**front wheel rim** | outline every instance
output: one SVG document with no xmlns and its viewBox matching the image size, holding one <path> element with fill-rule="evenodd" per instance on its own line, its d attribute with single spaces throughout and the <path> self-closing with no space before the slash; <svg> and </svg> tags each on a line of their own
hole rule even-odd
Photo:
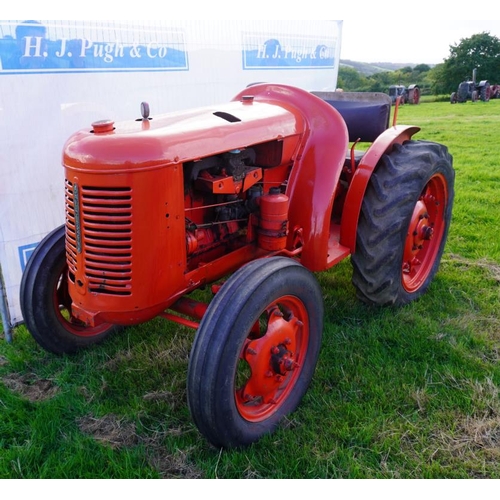
<svg viewBox="0 0 500 500">
<path fill-rule="evenodd" d="M 235 401 L 238 412 L 246 420 L 252 422 L 263 421 L 275 413 L 286 401 L 295 387 L 305 362 L 309 340 L 309 325 L 306 308 L 302 301 L 294 296 L 284 296 L 269 305 L 254 326 L 245 341 L 239 359 L 235 381 Z"/>
<path fill-rule="evenodd" d="M 423 285 L 430 274 L 437 259 L 446 228 L 445 211 L 448 200 L 448 193 L 446 179 L 442 174 L 436 174 L 429 180 L 415 205 L 405 243 L 402 267 L 402 283 L 405 290 L 409 293 L 413 293 Z"/>
</svg>

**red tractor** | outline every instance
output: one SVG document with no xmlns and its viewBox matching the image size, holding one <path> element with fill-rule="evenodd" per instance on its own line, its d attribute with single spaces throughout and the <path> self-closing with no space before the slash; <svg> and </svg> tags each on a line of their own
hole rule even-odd
<svg viewBox="0 0 500 500">
<path fill-rule="evenodd" d="M 454 190 L 452 159 L 445 145 L 412 139 L 419 130 L 417 126 L 389 125 L 391 101 L 387 95 L 336 93 L 312 93 L 290 86 L 258 83 L 245 89 L 227 104 L 151 117 L 144 102 L 142 118 L 126 122 L 100 121 L 68 138 L 62 155 L 65 172 L 65 224 L 49 233 L 35 250 L 23 274 L 20 296 L 25 325 L 39 344 L 51 353 L 71 353 L 99 342 L 125 326 L 143 323 L 159 315 L 197 330 L 189 361 L 187 383 L 188 406 L 195 424 L 208 441 L 218 447 L 243 447 L 274 430 L 283 417 L 297 408 L 312 379 L 321 346 L 324 313 L 323 294 L 314 273 L 329 269 L 343 259 L 352 258 L 354 286 L 361 301 L 382 306 L 407 304 L 425 293 L 439 266 L 451 218 Z M 208 304 L 195 300 L 190 293 L 207 285 L 214 295 Z M 359 141 L 368 142 L 365 152 L 355 148 Z"/>
<path fill-rule="evenodd" d="M 396 104 L 397 99 L 399 98 L 399 104 L 401 105 L 406 103 L 413 104 L 419 104 L 420 100 L 420 88 L 417 84 L 413 84 L 407 87 L 403 85 L 391 85 L 389 88 L 389 92 L 388 94 L 391 98 L 392 104 Z"/>
</svg>

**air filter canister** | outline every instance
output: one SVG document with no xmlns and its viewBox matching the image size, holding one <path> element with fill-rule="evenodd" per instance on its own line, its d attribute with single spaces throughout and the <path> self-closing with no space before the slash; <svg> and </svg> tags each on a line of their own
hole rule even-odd
<svg viewBox="0 0 500 500">
<path fill-rule="evenodd" d="M 279 188 L 271 188 L 269 193 L 260 197 L 260 221 L 258 229 L 258 244 L 262 249 L 270 251 L 283 250 L 286 246 L 286 242 L 288 231 L 288 219 L 289 199 L 286 195 L 281 193 Z"/>
</svg>

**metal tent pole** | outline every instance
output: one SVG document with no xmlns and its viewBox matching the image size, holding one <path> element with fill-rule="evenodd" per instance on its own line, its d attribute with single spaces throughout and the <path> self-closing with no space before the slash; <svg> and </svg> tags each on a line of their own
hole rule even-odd
<svg viewBox="0 0 500 500">
<path fill-rule="evenodd" d="M 12 336 L 10 324 L 8 311 L 6 294 L 3 277 L 1 266 L 0 267 L 0 310 L 5 338 L 8 342 L 12 342 Z"/>
</svg>

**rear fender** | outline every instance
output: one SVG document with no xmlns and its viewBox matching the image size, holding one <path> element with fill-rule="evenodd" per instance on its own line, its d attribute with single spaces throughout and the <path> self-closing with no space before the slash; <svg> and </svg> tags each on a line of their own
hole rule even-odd
<svg viewBox="0 0 500 500">
<path fill-rule="evenodd" d="M 349 248 L 351 253 L 355 253 L 357 228 L 359 217 L 364 196 L 368 183 L 373 172 L 381 157 L 386 153 L 390 152 L 394 144 L 402 144 L 405 140 L 410 140 L 412 136 L 418 132 L 421 128 L 414 126 L 398 125 L 388 129 L 379 136 L 373 143 L 364 155 L 353 176 L 346 198 L 342 214 L 340 236 L 340 244 Z"/>
</svg>

